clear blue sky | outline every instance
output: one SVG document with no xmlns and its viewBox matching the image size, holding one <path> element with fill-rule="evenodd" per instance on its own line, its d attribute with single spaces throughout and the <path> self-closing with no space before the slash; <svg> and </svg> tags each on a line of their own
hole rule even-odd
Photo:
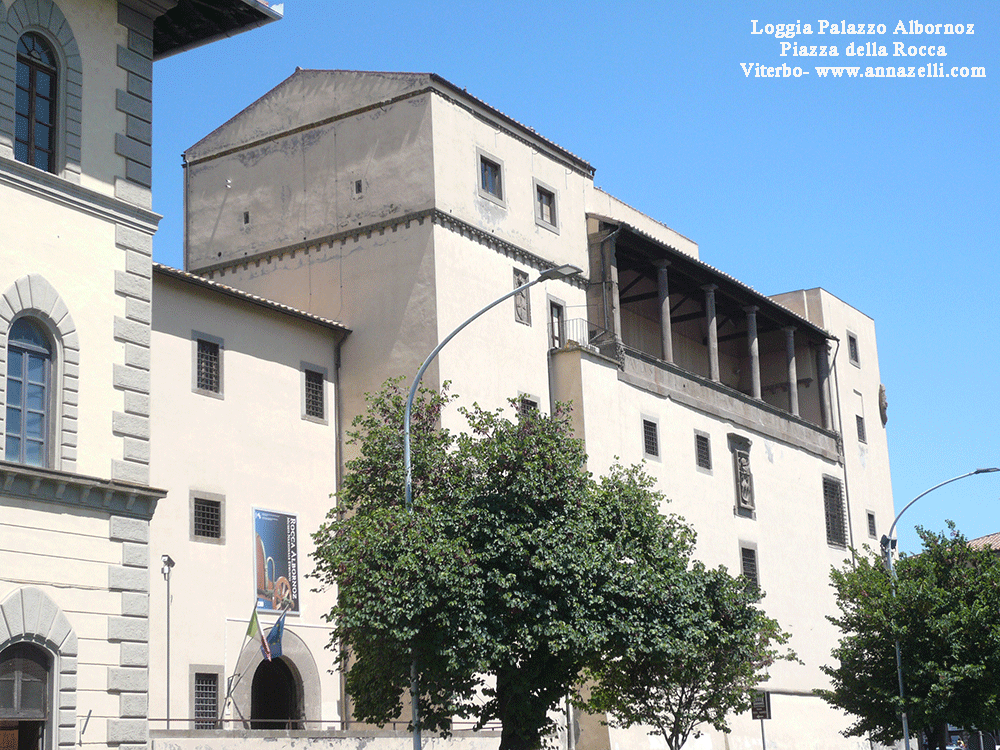
<svg viewBox="0 0 1000 750">
<path fill-rule="evenodd" d="M 300 68 L 435 72 L 592 163 L 597 185 L 698 242 L 702 259 L 767 294 L 820 286 L 875 318 L 882 378 L 888 391 L 891 468 L 897 510 L 927 487 L 977 467 L 1000 465 L 1000 324 L 998 317 L 1000 194 L 1000 4 L 994 2 L 597 2 L 417 3 L 397 1 L 285 0 L 283 21 L 155 64 L 154 208 L 165 216 L 155 239 L 155 260 L 179 267 L 182 263 L 182 175 L 180 153 Z M 917 549 L 916 524 L 940 531 L 951 518 L 969 538 L 1000 531 L 1000 474 L 972 477 L 932 493 L 907 512 L 898 530 L 903 550 Z M 851 41 L 884 44 L 891 55 L 871 64 L 985 66 L 987 78 L 819 79 L 815 65 L 866 66 L 870 60 L 843 54 Z M 800 35 L 788 41 L 751 33 L 751 19 L 766 23 L 884 23 L 885 36 Z M 898 20 L 975 25 L 973 36 L 893 36 Z M 800 66 L 811 75 L 775 79 L 746 77 L 740 63 Z M 838 45 L 838 58 L 779 57 L 781 43 Z M 944 45 L 947 57 L 892 57 L 895 43 Z"/>
</svg>

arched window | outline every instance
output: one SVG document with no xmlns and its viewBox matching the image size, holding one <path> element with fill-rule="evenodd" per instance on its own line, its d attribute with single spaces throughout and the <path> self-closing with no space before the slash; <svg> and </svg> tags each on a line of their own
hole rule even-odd
<svg viewBox="0 0 1000 750">
<path fill-rule="evenodd" d="M 49 461 L 49 428 L 51 405 L 51 381 L 52 347 L 47 336 L 39 324 L 30 318 L 22 317 L 15 321 L 8 334 L 7 379 L 7 397 L 5 431 L 5 460 L 36 466 L 47 466 Z"/>
<path fill-rule="evenodd" d="M 4 740 L 1 746 L 16 748 L 20 750 L 41 750 L 44 746 L 45 729 L 49 716 L 49 676 L 51 669 L 51 657 L 42 649 L 26 642 L 19 642 L 5 649 L 0 655 L 0 736 Z"/>
<path fill-rule="evenodd" d="M 20 37 L 17 48 L 16 87 L 15 159 L 49 172 L 55 172 L 56 94 L 57 70 L 56 57 L 52 49 L 40 34 L 29 32 Z"/>
</svg>

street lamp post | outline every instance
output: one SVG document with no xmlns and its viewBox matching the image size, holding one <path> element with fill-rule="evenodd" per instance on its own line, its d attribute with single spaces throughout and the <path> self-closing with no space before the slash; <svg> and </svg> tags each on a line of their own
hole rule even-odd
<svg viewBox="0 0 1000 750">
<path fill-rule="evenodd" d="M 543 271 L 537 278 L 496 299 L 463 322 L 438 344 L 427 357 L 419 369 L 411 385 L 405 407 L 404 422 L 404 441 L 405 501 L 408 512 L 413 513 L 412 488 L 411 444 L 410 437 L 412 406 L 421 378 L 430 364 L 444 347 L 463 329 L 482 315 L 502 302 L 534 285 L 547 280 L 565 278 L 582 273 L 582 269 L 571 265 L 564 265 Z M 421 750 L 421 735 L 419 719 L 419 684 L 416 658 L 415 654 L 411 663 L 411 697 L 414 750 Z"/>
<path fill-rule="evenodd" d="M 166 682 L 166 727 L 169 731 L 170 725 L 170 610 L 171 606 L 170 587 L 170 582 L 171 572 L 176 562 L 169 555 L 165 554 L 161 556 L 162 567 L 161 571 L 166 582 L 166 668 L 165 672 Z"/>
<path fill-rule="evenodd" d="M 891 550 L 895 545 L 892 536 L 894 530 L 900 518 L 915 502 L 931 492 L 943 486 L 970 476 L 987 473 L 998 472 L 1000 468 L 982 468 L 960 475 L 940 483 L 921 493 L 907 504 L 899 513 L 894 520 L 887 534 L 882 536 L 880 541 L 881 549 L 890 578 L 891 588 L 893 599 L 897 597 L 897 576 L 893 564 Z M 910 750 L 908 720 L 905 708 L 904 677 L 899 639 L 897 634 L 894 642 L 897 671 L 899 695 L 901 704 L 901 717 L 904 743 L 906 750 Z"/>
</svg>

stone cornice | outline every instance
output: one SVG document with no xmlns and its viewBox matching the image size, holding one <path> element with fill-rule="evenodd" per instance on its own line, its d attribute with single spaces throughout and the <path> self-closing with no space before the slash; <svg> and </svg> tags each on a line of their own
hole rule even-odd
<svg viewBox="0 0 1000 750">
<path fill-rule="evenodd" d="M 414 222 L 421 226 L 428 220 L 433 224 L 478 242 L 541 272 L 559 266 L 526 249 L 508 242 L 461 219 L 436 209 L 424 209 L 379 222 L 334 233 L 270 250 L 261 251 L 235 260 L 205 266 L 195 271 L 199 275 L 214 278 L 215 274 L 223 275 L 227 269 L 246 267 L 259 263 L 319 247 L 364 237 L 368 238 L 390 231 L 397 231 L 400 227 L 407 228 Z M 562 280 L 581 289 L 587 286 L 587 279 L 576 276 Z"/>
<path fill-rule="evenodd" d="M 99 511 L 108 514 L 150 520 L 159 499 L 166 496 L 166 490 L 85 476 L 69 472 L 31 467 L 0 460 L 0 496 L 12 497 L 39 502 Z"/>
<path fill-rule="evenodd" d="M 148 234 L 154 233 L 161 218 L 158 214 L 121 200 L 68 181 L 11 159 L 0 158 L 0 185 L 7 185 L 16 190 L 45 199 L 72 209 L 87 213 L 99 218 L 127 226 Z"/>
</svg>

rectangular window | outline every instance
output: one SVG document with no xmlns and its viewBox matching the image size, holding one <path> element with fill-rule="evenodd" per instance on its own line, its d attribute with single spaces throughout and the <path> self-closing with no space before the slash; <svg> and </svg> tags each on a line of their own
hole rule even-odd
<svg viewBox="0 0 1000 750">
<path fill-rule="evenodd" d="M 642 423 L 643 433 L 643 446 L 644 454 L 648 457 L 659 458 L 658 433 L 658 426 L 656 422 L 648 419 L 643 419 Z"/>
<path fill-rule="evenodd" d="M 857 434 L 859 442 L 863 443 L 867 443 L 866 437 L 865 424 L 864 417 L 860 415 L 856 415 Z"/>
<path fill-rule="evenodd" d="M 219 343 L 198 338 L 197 342 L 196 365 L 196 390 L 211 393 L 221 393 L 221 347 Z"/>
<path fill-rule="evenodd" d="M 526 394 L 520 396 L 518 402 L 518 413 L 522 416 L 526 416 L 533 412 L 537 412 L 539 408 L 539 403 L 537 398 Z"/>
<path fill-rule="evenodd" d="M 741 547 L 741 571 L 743 576 L 748 579 L 755 588 L 759 588 L 758 564 L 757 559 L 756 549 L 749 547 Z"/>
<path fill-rule="evenodd" d="M 848 332 L 848 345 L 849 359 L 852 364 L 860 366 L 860 360 L 858 339 L 856 335 Z"/>
<path fill-rule="evenodd" d="M 867 516 L 868 533 L 870 538 L 877 539 L 877 535 L 876 518 L 874 512 L 868 511 Z"/>
<path fill-rule="evenodd" d="M 219 675 L 212 673 L 196 673 L 194 687 L 194 716 L 196 729 L 213 729 L 217 727 L 218 715 Z"/>
<path fill-rule="evenodd" d="M 194 536 L 215 539 L 221 539 L 221 520 L 222 516 L 221 509 L 221 502 L 202 498 L 194 498 L 193 531 Z"/>
<path fill-rule="evenodd" d="M 323 373 L 307 369 L 304 371 L 305 385 L 305 416 L 312 417 L 320 420 L 325 419 L 325 406 L 324 391 L 325 379 Z"/>
<path fill-rule="evenodd" d="M 696 462 L 697 467 L 704 470 L 711 471 L 712 467 L 710 439 L 707 434 L 695 432 Z"/>
<path fill-rule="evenodd" d="M 499 163 L 481 155 L 480 158 L 480 187 L 482 192 L 497 199 L 499 201 L 503 201 L 504 197 L 502 179 L 502 168 Z"/>
<path fill-rule="evenodd" d="M 538 186 L 536 193 L 536 217 L 545 223 L 555 225 L 555 197 L 553 193 Z"/>
<path fill-rule="evenodd" d="M 550 302 L 550 347 L 554 349 L 562 348 L 565 342 L 565 323 L 564 308 L 561 304 L 554 302 Z"/>
<path fill-rule="evenodd" d="M 833 477 L 823 477 L 823 488 L 827 542 L 832 545 L 839 547 L 846 547 L 847 543 L 846 514 L 841 482 Z"/>
</svg>

